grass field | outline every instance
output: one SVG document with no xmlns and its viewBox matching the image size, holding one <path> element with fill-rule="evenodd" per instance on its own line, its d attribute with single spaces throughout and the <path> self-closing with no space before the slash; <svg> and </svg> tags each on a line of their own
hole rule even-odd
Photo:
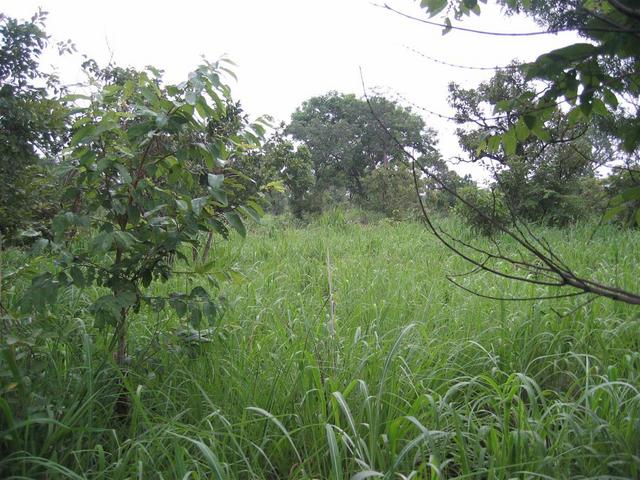
<svg viewBox="0 0 640 480">
<path fill-rule="evenodd" d="M 466 478 L 489 479 L 526 478 L 639 478 L 640 472 L 640 309 L 606 300 L 580 297 L 549 301 L 503 302 L 479 298 L 449 284 L 444 275 L 469 269 L 416 223 L 354 223 L 343 213 L 333 213 L 304 228 L 295 228 L 270 219 L 250 232 L 247 240 L 218 241 L 211 254 L 222 265 L 234 265 L 243 278 L 221 286 L 228 307 L 206 343 L 176 340 L 176 321 L 169 312 L 136 316 L 131 368 L 124 381 L 131 398 L 131 417 L 126 421 L 113 418 L 118 373 L 102 347 L 108 338 L 90 327 L 90 316 L 82 311 L 83 294 L 68 291 L 45 322 L 44 333 L 28 348 L 15 346 L 19 359 L 14 363 L 4 349 L 1 405 L 0 478 L 216 478 L 265 479 Z M 540 231 L 580 273 L 640 291 L 640 233 L 606 227 L 590 238 L 593 226 L 581 225 L 562 231 Z M 466 285 L 492 295 L 530 296 L 554 293 L 533 285 L 505 283 L 484 275 L 466 279 Z M 171 281 L 174 288 L 190 288 L 195 279 L 183 276 Z M 5 270 L 24 260 L 15 254 L 6 254 Z M 4 292 L 3 300 L 9 304 L 19 296 L 19 288 Z M 451 227 L 467 238 L 474 235 L 451 223 Z M 153 286 L 159 294 L 168 286 L 159 284 Z"/>
</svg>

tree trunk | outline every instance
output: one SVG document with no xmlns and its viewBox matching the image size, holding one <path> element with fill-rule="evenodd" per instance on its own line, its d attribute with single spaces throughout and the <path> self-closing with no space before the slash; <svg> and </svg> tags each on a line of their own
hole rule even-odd
<svg viewBox="0 0 640 480">
<path fill-rule="evenodd" d="M 208 234 L 207 240 L 205 246 L 202 256 L 202 261 L 206 261 L 207 257 L 208 258 L 211 246 L 212 245 L 213 233 L 211 230 Z"/>
<path fill-rule="evenodd" d="M 119 324 L 117 330 L 117 339 L 116 362 L 122 371 L 125 368 L 126 360 L 126 310 L 123 308 L 121 311 L 121 316 Z"/>
<path fill-rule="evenodd" d="M 127 372 L 127 357 L 126 352 L 127 348 L 126 337 L 127 330 L 126 317 L 126 309 L 122 308 L 120 321 L 117 327 L 117 349 L 115 353 L 115 359 L 122 377 L 118 382 L 120 389 L 115 405 L 115 414 L 116 418 L 125 420 L 129 417 L 130 409 L 130 399 L 124 383 L 124 379 Z"/>
</svg>

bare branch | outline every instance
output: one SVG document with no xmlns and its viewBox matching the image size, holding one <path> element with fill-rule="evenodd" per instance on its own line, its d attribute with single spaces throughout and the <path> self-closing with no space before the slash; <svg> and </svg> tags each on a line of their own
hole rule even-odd
<svg viewBox="0 0 640 480">
<path fill-rule="evenodd" d="M 508 279 L 537 285 L 553 287 L 572 287 L 580 291 L 553 296 L 542 296 L 527 298 L 507 298 L 493 297 L 472 291 L 460 285 L 448 277 L 451 282 L 471 293 L 488 298 L 504 300 L 535 300 L 566 297 L 587 294 L 592 294 L 635 305 L 640 305 L 640 295 L 616 287 L 610 286 L 577 276 L 551 249 L 548 243 L 537 238 L 524 222 L 514 221 L 515 231 L 506 227 L 503 223 L 488 215 L 471 202 L 464 198 L 435 174 L 422 166 L 411 152 L 405 149 L 376 113 L 368 97 L 363 75 L 361 70 L 361 80 L 365 99 L 372 115 L 383 131 L 401 150 L 410 161 L 414 182 L 414 187 L 425 224 L 441 243 L 454 253 L 475 267 L 474 271 L 484 271 Z M 436 227 L 426 209 L 421 195 L 416 165 L 420 165 L 420 171 L 447 192 L 495 227 L 499 231 L 511 238 L 522 248 L 543 264 L 538 266 L 530 262 L 522 262 L 503 256 L 502 260 L 506 261 L 512 266 L 536 270 L 552 276 L 553 282 L 515 275 L 489 266 L 489 259 L 477 260 L 454 245 L 462 241 L 453 242 L 447 239 L 452 237 Z M 471 249 L 496 258 L 501 257 L 473 246 Z M 519 228 L 518 223 L 522 224 L 524 231 Z M 537 248 L 533 242 L 540 245 L 541 249 Z"/>
<path fill-rule="evenodd" d="M 640 30 L 626 28 L 610 22 L 611 28 L 593 27 L 578 27 L 551 29 L 542 31 L 520 32 L 499 32 L 474 29 L 451 25 L 433 21 L 411 15 L 395 9 L 387 4 L 373 4 L 375 5 L 411 20 L 433 26 L 470 33 L 482 35 L 504 37 L 525 37 L 545 35 L 556 34 L 561 32 L 577 30 L 583 32 L 597 32 L 635 34 L 639 33 Z"/>
</svg>

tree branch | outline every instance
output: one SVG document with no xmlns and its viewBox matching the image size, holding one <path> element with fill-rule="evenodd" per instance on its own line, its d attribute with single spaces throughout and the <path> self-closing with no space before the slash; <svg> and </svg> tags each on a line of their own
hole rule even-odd
<svg viewBox="0 0 640 480">
<path fill-rule="evenodd" d="M 580 277 L 573 273 L 551 250 L 548 243 L 544 243 L 532 234 L 530 230 L 525 226 L 535 242 L 542 246 L 542 250 L 537 249 L 523 231 L 519 229 L 515 232 L 487 214 L 474 204 L 462 197 L 435 174 L 430 172 L 425 168 L 420 168 L 421 172 L 458 200 L 474 211 L 498 230 L 511 238 L 526 251 L 543 264 L 547 273 L 553 275 L 558 281 L 550 282 L 515 275 L 487 266 L 487 260 L 479 261 L 462 251 L 445 238 L 436 227 L 426 209 L 421 196 L 416 166 L 419 162 L 412 153 L 404 149 L 399 141 L 387 127 L 376 113 L 368 97 L 363 75 L 361 70 L 361 80 L 365 99 L 372 115 L 383 131 L 404 153 L 411 163 L 415 190 L 425 224 L 441 243 L 454 253 L 481 270 L 504 278 L 543 286 L 562 287 L 572 287 L 580 290 L 571 294 L 549 297 L 545 296 L 525 298 L 519 300 L 534 300 L 572 296 L 589 293 L 635 305 L 640 305 L 640 295 Z M 517 265 L 510 261 L 510 265 Z M 459 286 L 456 282 L 449 278 L 455 284 Z"/>
</svg>

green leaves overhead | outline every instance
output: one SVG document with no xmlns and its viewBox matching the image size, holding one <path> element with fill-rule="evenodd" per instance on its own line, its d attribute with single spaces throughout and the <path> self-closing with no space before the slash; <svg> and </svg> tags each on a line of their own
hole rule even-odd
<svg viewBox="0 0 640 480">
<path fill-rule="evenodd" d="M 207 179 L 208 177 L 208 183 L 211 188 L 216 189 L 220 189 L 222 186 L 224 179 L 224 175 L 222 175 L 208 174 Z"/>
<path fill-rule="evenodd" d="M 495 112 L 515 112 L 532 117 L 542 117 L 548 109 L 564 104 L 576 105 L 580 110 L 573 109 L 569 118 L 574 122 L 589 122 L 596 117 L 612 117 L 610 133 L 620 139 L 620 145 L 629 154 L 640 146 L 640 129 L 637 122 L 638 108 L 634 101 L 627 104 L 625 109 L 619 109 L 619 98 L 626 96 L 631 99 L 636 98 L 640 92 L 638 87 L 640 78 L 637 68 L 640 51 L 638 36 L 640 29 L 640 18 L 628 2 L 610 2 L 588 1 L 570 5 L 556 0 L 548 2 L 532 2 L 528 0 L 499 0 L 507 14 L 523 13 L 532 15 L 539 24 L 548 26 L 549 30 L 576 30 L 584 40 L 542 54 L 532 62 L 519 66 L 525 79 L 543 82 L 540 94 L 530 99 L 515 95 L 496 106 Z M 472 12 L 479 13 L 477 0 L 455 0 L 443 1 L 421 0 L 420 5 L 432 16 L 445 11 L 453 11 L 457 19 Z M 529 120 L 526 125 L 539 138 L 550 138 L 549 132 L 544 133 L 545 121 L 537 120 L 535 130 Z M 528 112 L 523 112 L 519 106 L 526 100 L 530 105 Z M 505 143 L 512 152 L 512 139 L 506 139 Z M 524 136 L 524 130 L 521 126 L 519 138 Z"/>
<path fill-rule="evenodd" d="M 435 16 L 445 9 L 447 5 L 447 0 L 421 0 L 421 6 L 427 9 L 431 17 Z"/>
<path fill-rule="evenodd" d="M 504 150 L 506 155 L 514 155 L 516 152 L 517 144 L 518 142 L 516 133 L 515 128 L 510 128 L 502 137 L 502 142 Z"/>
<path fill-rule="evenodd" d="M 193 213 L 197 216 L 201 216 L 203 212 L 203 208 L 206 206 L 209 201 L 209 197 L 199 197 L 191 200 L 191 205 Z"/>
<path fill-rule="evenodd" d="M 558 70 L 562 72 L 568 65 L 572 65 L 599 54 L 601 50 L 593 44 L 587 43 L 577 43 L 559 49 L 553 50 L 540 56 L 532 63 L 526 66 L 526 71 L 530 79 L 531 78 L 551 73 Z M 546 66 L 550 70 L 545 70 Z"/>
<path fill-rule="evenodd" d="M 441 0 L 421 0 L 420 3 L 421 7 L 427 11 L 430 17 L 433 17 L 447 9 L 447 12 L 452 11 L 455 18 L 459 19 L 463 16 L 467 16 L 471 14 L 479 15 L 481 12 L 479 2 L 486 3 L 486 0 L 459 0 L 455 1 Z M 445 23 L 450 27 L 451 25 L 449 18 L 445 18 Z M 444 35 L 451 29 L 447 28 L 443 32 Z"/>
</svg>

